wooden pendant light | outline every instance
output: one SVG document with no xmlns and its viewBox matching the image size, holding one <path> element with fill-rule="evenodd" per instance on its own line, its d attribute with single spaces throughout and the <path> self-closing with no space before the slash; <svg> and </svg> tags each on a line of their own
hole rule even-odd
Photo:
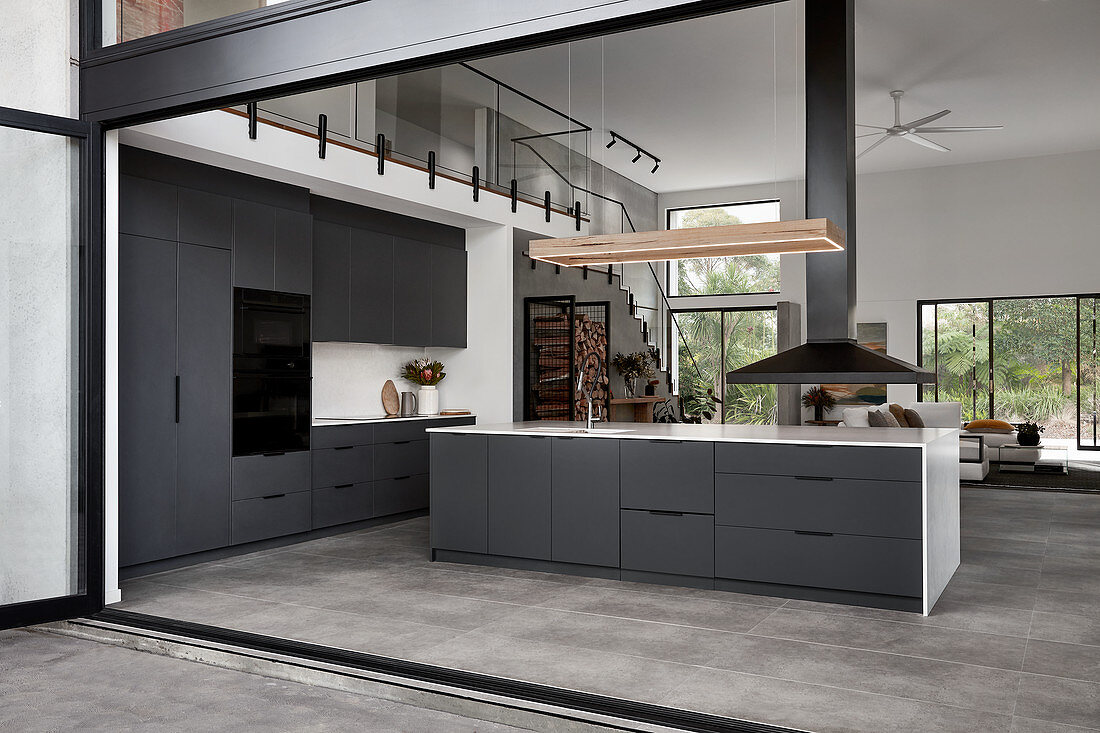
<svg viewBox="0 0 1100 733">
<path fill-rule="evenodd" d="M 754 255 L 837 251 L 845 249 L 845 233 L 829 219 L 814 219 L 690 228 L 630 233 L 533 240 L 529 244 L 529 256 L 533 259 L 566 266 L 587 266 L 620 263 Z"/>
</svg>

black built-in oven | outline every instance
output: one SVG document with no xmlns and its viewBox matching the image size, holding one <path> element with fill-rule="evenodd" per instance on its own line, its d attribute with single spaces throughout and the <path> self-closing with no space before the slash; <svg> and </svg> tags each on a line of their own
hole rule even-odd
<svg viewBox="0 0 1100 733">
<path fill-rule="evenodd" d="M 233 456 L 282 453 L 309 449 L 309 435 L 311 420 L 310 313 L 309 296 L 251 289 L 235 288 L 233 404 Z"/>
</svg>

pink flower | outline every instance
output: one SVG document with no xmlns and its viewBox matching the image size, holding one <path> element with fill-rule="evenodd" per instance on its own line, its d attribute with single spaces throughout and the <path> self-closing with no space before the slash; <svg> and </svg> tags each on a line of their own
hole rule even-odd
<svg viewBox="0 0 1100 733">
<path fill-rule="evenodd" d="M 432 370 L 430 368 L 426 368 L 421 372 L 422 378 L 426 381 L 430 381 L 433 376 Z"/>
</svg>

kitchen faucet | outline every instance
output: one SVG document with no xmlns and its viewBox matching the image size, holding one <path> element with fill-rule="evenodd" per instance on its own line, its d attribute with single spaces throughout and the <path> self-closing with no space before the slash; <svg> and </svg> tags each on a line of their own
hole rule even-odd
<svg viewBox="0 0 1100 733">
<path fill-rule="evenodd" d="M 592 395 L 602 376 L 603 363 L 598 353 L 594 351 L 590 351 L 586 356 L 580 370 L 577 386 L 577 391 L 584 391 L 587 405 L 587 417 L 586 430 L 593 430 Z M 584 390 L 584 378 L 588 363 L 592 357 L 596 357 L 597 369 L 594 379 L 590 383 L 587 390 Z"/>
</svg>

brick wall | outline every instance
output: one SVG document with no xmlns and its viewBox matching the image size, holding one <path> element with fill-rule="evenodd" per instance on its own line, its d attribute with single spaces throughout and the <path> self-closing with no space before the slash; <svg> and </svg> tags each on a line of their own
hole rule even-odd
<svg viewBox="0 0 1100 733">
<path fill-rule="evenodd" d="M 116 0 L 116 15 L 119 41 L 131 40 L 182 27 L 184 23 L 184 0 Z"/>
</svg>

